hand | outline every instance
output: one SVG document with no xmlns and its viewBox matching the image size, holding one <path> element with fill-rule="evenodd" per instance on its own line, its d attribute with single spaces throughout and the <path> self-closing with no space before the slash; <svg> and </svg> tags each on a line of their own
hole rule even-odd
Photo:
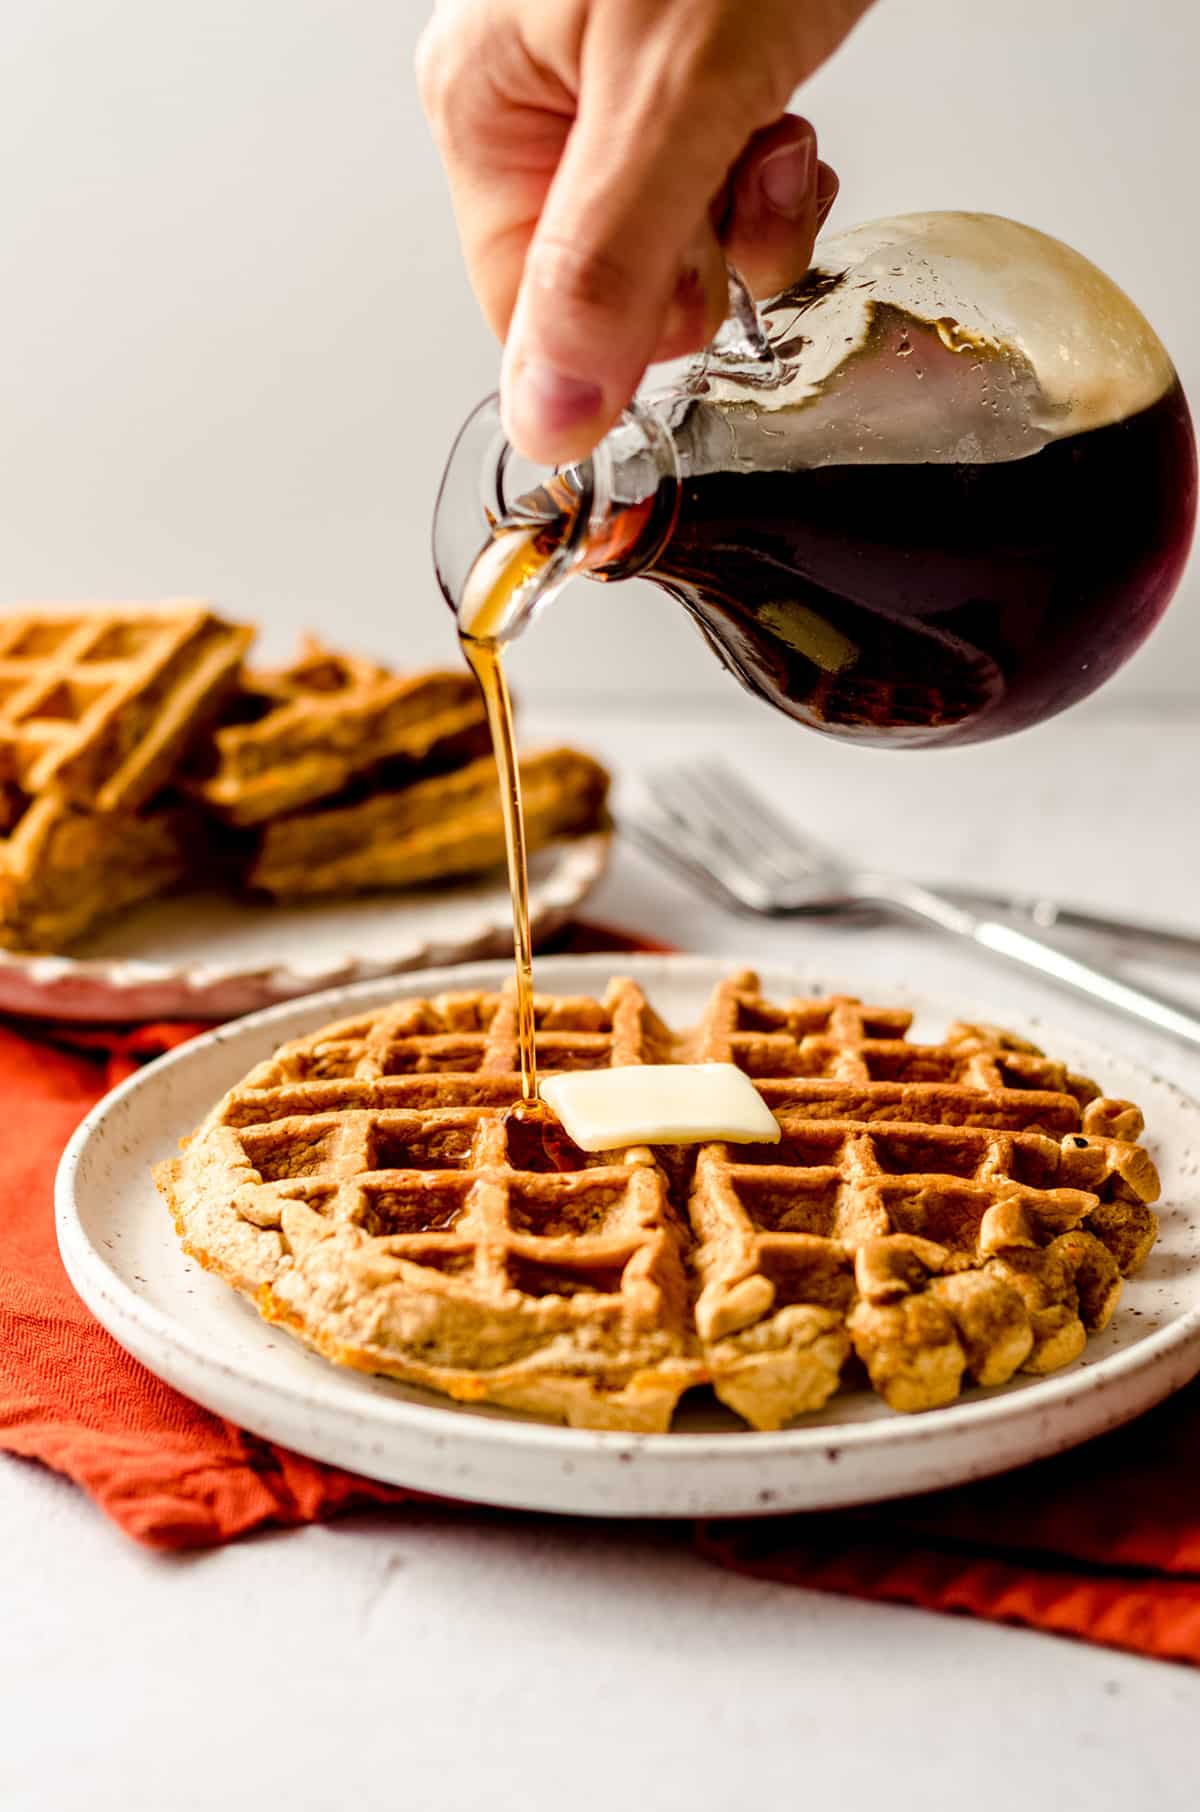
<svg viewBox="0 0 1200 1812">
<path fill-rule="evenodd" d="M 652 360 L 675 357 L 706 344 L 726 314 L 726 257 L 736 265 L 756 295 L 771 295 L 802 273 L 837 190 L 836 174 L 819 160 L 812 125 L 782 110 L 793 89 L 831 54 L 871 3 L 865 0 L 440 0 L 417 53 L 421 95 L 446 165 L 469 272 L 485 314 L 504 344 L 502 398 L 506 428 L 521 452 L 548 465 L 584 456 L 614 423 Z"/>
</svg>

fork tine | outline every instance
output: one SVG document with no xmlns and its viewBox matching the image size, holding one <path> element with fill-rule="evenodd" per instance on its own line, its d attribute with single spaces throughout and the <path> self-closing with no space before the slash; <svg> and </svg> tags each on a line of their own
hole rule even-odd
<svg viewBox="0 0 1200 1812">
<path fill-rule="evenodd" d="M 743 848 L 754 848 L 759 865 L 765 865 L 777 880 L 789 886 L 836 867 L 836 859 L 783 818 L 727 765 L 715 758 L 697 764 L 697 780 L 724 818 L 739 826 Z"/>
<path fill-rule="evenodd" d="M 748 789 L 742 789 L 734 776 L 722 772 L 721 763 L 699 761 L 691 775 L 692 783 L 705 799 L 709 809 L 732 829 L 744 858 L 764 865 L 779 879 L 787 880 L 799 872 L 793 850 L 795 840 L 792 835 L 782 836 L 765 823 L 761 806 Z M 802 859 L 799 869 L 806 872 L 812 865 Z"/>
<path fill-rule="evenodd" d="M 698 764 L 696 769 L 689 777 L 692 788 L 716 822 L 721 824 L 730 843 L 735 849 L 740 861 L 769 877 L 771 885 L 777 885 L 785 876 L 779 852 L 769 837 L 764 836 L 760 826 L 744 812 L 735 810 Z"/>
<path fill-rule="evenodd" d="M 778 872 L 758 838 L 741 821 L 739 814 L 730 812 L 718 799 L 715 803 L 692 767 L 675 766 L 657 771 L 651 778 L 652 788 L 661 805 L 679 825 L 700 839 L 707 848 L 710 860 L 721 855 L 747 871 L 769 888 L 778 877 Z"/>
<path fill-rule="evenodd" d="M 627 807 L 621 813 L 620 824 L 636 844 L 656 859 L 702 888 L 727 907 L 745 910 L 764 911 L 770 903 L 764 898 L 752 899 L 744 885 L 738 887 L 714 866 L 711 850 L 701 857 L 687 836 L 681 836 L 676 821 L 641 806 L 633 811 Z"/>
<path fill-rule="evenodd" d="M 775 840 L 773 846 L 807 859 L 806 866 L 810 868 L 830 861 L 830 855 L 819 843 L 787 818 L 760 793 L 753 788 L 732 765 L 716 757 L 708 757 L 697 764 L 714 796 L 720 799 L 725 810 L 736 815 L 740 822 L 752 824 Z M 790 863 L 788 872 L 795 873 L 795 863 Z"/>
<path fill-rule="evenodd" d="M 637 811 L 624 810 L 622 820 L 653 852 L 723 893 L 728 900 L 755 911 L 769 911 L 772 905 L 773 887 L 715 838 L 693 818 L 671 814 L 657 805 L 644 800 Z"/>
</svg>

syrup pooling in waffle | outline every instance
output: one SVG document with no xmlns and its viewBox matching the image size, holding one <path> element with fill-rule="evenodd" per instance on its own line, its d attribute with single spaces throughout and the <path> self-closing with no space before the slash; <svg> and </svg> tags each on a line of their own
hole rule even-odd
<svg viewBox="0 0 1200 1812">
<path fill-rule="evenodd" d="M 178 757 L 216 711 L 235 684 L 238 667 L 253 631 L 224 622 L 202 604 L 182 603 L 152 607 L 121 605 L 92 607 L 76 616 L 29 610 L 0 620 L 0 738 L 22 787 L 29 795 L 52 786 L 75 803 L 103 812 L 129 811 L 149 799 L 170 778 Z"/>
<path fill-rule="evenodd" d="M 289 1044 L 232 1090 L 160 1180 L 187 1248 L 323 1353 L 346 1364 L 586 1426 L 666 1429 L 681 1391 L 704 1382 L 755 1428 L 777 1427 L 865 1377 L 894 1409 L 922 1409 L 951 1401 L 962 1388 L 1067 1364 L 1113 1312 L 1122 1278 L 1142 1262 L 1155 1238 L 1156 1171 L 1140 1144 L 1141 1113 L 993 1027 L 954 1026 L 939 1046 L 910 1042 L 908 1015 L 844 999 L 769 1003 L 747 973 L 716 988 L 698 1028 L 673 1033 L 630 981 L 613 982 L 604 1000 L 537 997 L 537 1062 L 541 1073 L 643 1062 L 733 1061 L 750 1075 L 781 1123 L 779 1144 L 578 1151 L 547 1113 L 520 1116 L 513 994 L 462 994 L 399 1004 Z"/>
</svg>

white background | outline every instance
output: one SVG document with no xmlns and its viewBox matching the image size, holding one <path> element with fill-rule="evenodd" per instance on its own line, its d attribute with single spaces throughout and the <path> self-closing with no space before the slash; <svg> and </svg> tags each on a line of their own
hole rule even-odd
<svg viewBox="0 0 1200 1812">
<path fill-rule="evenodd" d="M 440 173 L 412 91 L 412 49 L 427 10 L 424 0 L 174 0 L 6 0 L 0 12 L 0 599 L 203 593 L 270 626 L 272 653 L 285 653 L 298 627 L 324 628 L 405 664 L 454 657 L 448 619 L 430 577 L 427 525 L 441 461 L 462 414 L 495 381 L 496 353 L 465 283 Z M 1200 392 L 1195 95 L 1200 9 L 1178 0 L 1009 0 L 995 7 L 945 0 L 882 0 L 803 99 L 844 182 L 833 225 L 907 209 L 963 206 L 1009 213 L 1065 237 L 1116 275 L 1150 315 L 1194 391 Z M 525 692 L 730 688 L 677 607 L 649 587 L 579 588 L 550 614 L 514 663 Z M 1190 693 L 1200 644 L 1200 604 L 1193 572 L 1164 627 L 1118 684 L 1133 693 Z"/>
</svg>

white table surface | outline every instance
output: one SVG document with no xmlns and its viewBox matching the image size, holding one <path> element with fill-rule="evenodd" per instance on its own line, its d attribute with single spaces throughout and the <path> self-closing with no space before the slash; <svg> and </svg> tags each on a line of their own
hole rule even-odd
<svg viewBox="0 0 1200 1812">
<path fill-rule="evenodd" d="M 300 1532 L 265 1535 L 207 1555 L 166 1559 L 136 1549 L 69 1486 L 34 1465 L 0 1457 L 0 1809 L 10 1812 L 193 1812 L 281 1806 L 292 1812 L 466 1812 L 470 1809 L 702 1812 L 815 1802 L 850 1812 L 950 1806 L 1180 1812 L 1196 1806 L 1200 1674 L 1041 1635 L 749 1581 L 699 1562 L 681 1529 L 482 1515 L 366 1516 Z M 918 875 L 1057 890 L 1102 908 L 1196 920 L 1195 788 L 1200 780 L 1200 705 L 1195 714 L 1093 706 L 1013 742 L 955 754 L 885 758 L 807 737 L 732 693 L 722 707 L 570 705 L 527 712 L 526 739 L 572 735 L 629 772 L 709 746 L 733 755 L 810 829 Z M 794 960 L 835 977 L 919 981 L 963 1003 L 1020 1004 L 1115 1043 L 1200 1092 L 1200 1057 L 918 933 L 742 922 L 703 902 L 622 847 L 592 911 L 694 949 Z"/>
</svg>

